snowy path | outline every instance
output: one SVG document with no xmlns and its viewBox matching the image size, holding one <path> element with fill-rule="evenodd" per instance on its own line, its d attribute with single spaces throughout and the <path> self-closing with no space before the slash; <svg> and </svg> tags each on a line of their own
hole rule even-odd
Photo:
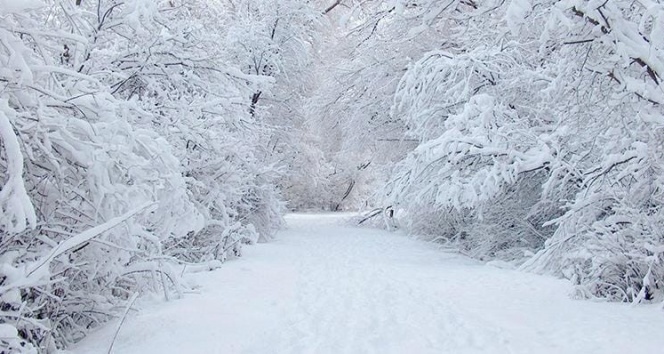
<svg viewBox="0 0 664 354">
<path fill-rule="evenodd" d="M 537 353 L 664 353 L 664 312 L 656 306 L 631 307 L 627 305 L 576 301 L 568 299 L 569 285 L 565 281 L 486 266 L 464 258 L 439 251 L 429 244 L 379 230 L 359 229 L 341 225 L 338 215 L 293 215 L 288 217 L 289 229 L 282 232 L 275 242 L 245 248 L 246 257 L 228 263 L 215 272 L 196 274 L 196 280 L 201 286 L 201 294 L 188 295 L 184 299 L 153 305 L 128 319 L 123 326 L 113 352 L 123 354 L 178 353 Z M 114 330 L 113 324 L 94 334 L 73 349 L 73 353 L 106 353 Z"/>
</svg>

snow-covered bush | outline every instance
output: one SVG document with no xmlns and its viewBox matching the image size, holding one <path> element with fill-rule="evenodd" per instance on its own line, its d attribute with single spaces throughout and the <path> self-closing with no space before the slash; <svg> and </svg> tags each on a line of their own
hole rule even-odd
<svg viewBox="0 0 664 354">
<path fill-rule="evenodd" d="M 147 0 L 83 2 L 55 1 L 4 1 L 0 11 L 0 174 L 0 301 L 3 336 L 0 348 L 8 352 L 52 352 L 80 339 L 94 327 L 116 315 L 136 292 L 158 291 L 168 299 L 182 290 L 175 267 L 183 262 L 199 262 L 241 254 L 240 243 L 269 238 L 281 223 L 279 193 L 274 186 L 278 174 L 270 163 L 259 160 L 257 146 L 266 132 L 251 120 L 249 97 L 262 78 L 245 74 L 218 60 L 224 34 L 219 26 L 202 25 L 205 17 L 211 24 L 223 13 L 216 4 L 202 2 L 182 4 L 175 1 L 160 2 Z"/>
<path fill-rule="evenodd" d="M 3 134 L 16 140 L 4 139 L 3 161 L 10 163 L 3 178 L 11 207 L 4 210 L 15 213 L 3 221 L 3 233 L 0 251 L 3 259 L 2 296 L 3 321 L 17 326 L 19 336 L 41 351 L 49 351 L 80 339 L 90 328 L 114 315 L 114 307 L 147 284 L 143 281 L 157 273 L 171 278 L 166 284 L 164 276 L 158 281 L 160 287 L 179 290 L 176 281 L 159 259 L 162 254 L 161 241 L 170 237 L 181 237 L 202 227 L 202 218 L 187 193 L 186 180 L 180 172 L 180 163 L 165 140 L 152 129 L 130 125 L 134 117 L 147 114 L 134 104 L 116 99 L 105 85 L 93 76 L 64 64 L 73 59 L 67 48 L 84 47 L 88 42 L 84 37 L 64 31 L 57 27 L 44 27 L 42 10 L 22 9 L 16 12 L 3 14 L 0 24 L 3 42 L 0 54 L 2 65 L 2 100 Z M 23 182 L 27 191 L 18 204 Z M 19 206 L 25 211 L 16 216 Z"/>
<path fill-rule="evenodd" d="M 525 265 L 526 269 L 552 273 L 570 278 L 577 286 L 579 295 L 586 297 L 603 297 L 616 300 L 638 302 L 662 297 L 664 236 L 660 228 L 664 221 L 662 213 L 664 156 L 661 143 L 664 139 L 664 126 L 661 113 L 652 112 L 651 107 L 644 107 L 639 111 L 618 112 L 612 121 L 615 128 L 608 128 L 593 138 L 594 145 L 587 155 L 594 157 L 584 169 L 578 172 L 580 189 L 569 202 L 564 215 L 548 222 L 557 225 L 556 232 L 539 254 Z"/>
<path fill-rule="evenodd" d="M 260 160 L 260 145 L 268 133 L 251 114 L 255 103 L 249 100 L 256 90 L 270 86 L 273 79 L 235 69 L 240 64 L 223 62 L 233 44 L 228 37 L 229 24 L 237 20 L 221 5 L 203 1 L 182 3 L 168 2 L 159 7 L 138 0 L 137 4 L 120 5 L 118 15 L 108 20 L 114 23 L 113 31 L 95 32 L 99 46 L 93 52 L 108 51 L 112 56 L 101 56 L 105 61 L 95 64 L 101 68 L 113 68 L 98 72 L 114 90 L 115 95 L 136 103 L 153 118 L 136 120 L 136 125 L 145 124 L 158 131 L 173 145 L 184 169 L 183 173 L 188 179 L 189 192 L 204 217 L 205 227 L 200 234 L 194 233 L 192 242 L 204 242 L 209 249 L 219 249 L 218 244 L 236 243 L 247 235 L 250 239 L 269 238 L 280 223 L 278 193 L 273 187 L 276 175 L 271 165 Z M 219 41 L 228 43 L 228 47 L 220 46 Z M 106 45 L 113 45 L 113 50 L 106 49 Z M 238 232 L 223 232 L 234 228 Z"/>
<path fill-rule="evenodd" d="M 578 72 L 587 66 L 592 73 L 585 83 L 587 87 L 576 92 L 584 94 L 585 99 L 572 117 L 583 114 L 583 120 L 567 119 L 566 125 L 575 133 L 563 146 L 567 153 L 563 156 L 568 174 L 575 174 L 579 188 L 574 198 L 568 202 L 565 215 L 552 220 L 557 226 L 555 234 L 538 256 L 529 262 L 528 268 L 565 275 L 578 285 L 579 295 L 600 297 L 623 301 L 639 302 L 663 297 L 664 269 L 662 249 L 664 242 L 661 231 L 664 181 L 661 177 L 664 161 L 662 146 L 664 139 L 664 115 L 661 76 L 664 71 L 664 45 L 661 41 L 664 10 L 661 5 L 650 3 L 631 4 L 627 2 L 595 3 L 579 1 L 565 3 L 570 9 L 563 27 L 582 38 L 584 45 L 569 40 L 559 55 L 571 56 L 577 54 Z"/>
<path fill-rule="evenodd" d="M 542 228 L 541 213 L 554 214 L 558 204 L 541 202 L 541 184 L 545 181 L 556 149 L 546 142 L 552 126 L 537 119 L 523 119 L 530 113 L 519 104 L 519 92 L 499 95 L 494 90 L 501 85 L 504 77 L 516 78 L 520 69 L 510 57 L 519 54 L 517 50 L 504 50 L 479 48 L 461 55 L 438 51 L 429 53 L 422 59 L 411 66 L 399 85 L 393 110 L 394 115 L 404 117 L 411 135 L 423 141 L 398 167 L 388 188 L 392 203 L 406 209 L 419 210 L 423 204 L 431 205 L 428 209 L 439 210 L 440 214 L 432 219 L 433 225 L 449 224 L 454 233 L 444 232 L 440 235 L 446 240 L 455 242 L 469 253 L 479 258 L 502 256 L 511 260 L 522 259 L 526 255 L 539 249 L 552 232 L 552 228 Z M 418 234 L 425 229 L 435 233 L 435 228 L 426 225 L 426 220 L 417 220 L 418 229 L 410 229 Z M 419 213 L 409 213 L 409 218 L 418 218 Z"/>
<path fill-rule="evenodd" d="M 409 66 L 397 89 L 392 114 L 407 126 L 409 136 L 422 143 L 396 167 L 387 188 L 388 203 L 404 210 L 402 224 L 418 226 L 412 231 L 427 231 L 457 242 L 472 256 L 526 260 L 531 252 L 539 252 L 524 264 L 524 268 L 568 277 L 578 285 L 580 295 L 638 302 L 663 296 L 662 232 L 661 231 L 663 118 L 661 77 L 664 67 L 661 37 L 663 7 L 657 3 L 597 2 L 579 0 L 526 2 L 515 0 L 506 2 L 452 2 L 440 7 L 436 1 L 394 3 L 402 16 L 422 19 L 412 34 L 436 30 L 447 35 L 442 49 L 437 47 Z M 425 205 L 425 214 L 417 213 Z"/>
</svg>

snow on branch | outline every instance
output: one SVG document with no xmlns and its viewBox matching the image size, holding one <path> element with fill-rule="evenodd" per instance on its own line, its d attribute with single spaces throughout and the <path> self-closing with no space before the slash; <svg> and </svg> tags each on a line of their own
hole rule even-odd
<svg viewBox="0 0 664 354">
<path fill-rule="evenodd" d="M 130 211 L 120 216 L 111 219 L 104 223 L 65 240 L 52 249 L 50 253 L 34 263 L 31 267 L 28 268 L 26 274 L 29 277 L 36 273 L 45 266 L 46 266 L 54 259 L 65 252 L 79 246 L 84 243 L 117 226 L 132 217 L 156 204 L 153 202 L 149 202 Z"/>
<path fill-rule="evenodd" d="M 14 111 L 9 107 L 6 99 L 0 99 L 0 137 L 4 146 L 5 156 L 7 163 L 7 179 L 2 187 L 0 191 L 0 224 L 7 232 L 14 233 L 20 232 L 24 230 L 28 227 L 34 228 L 36 224 L 36 215 L 31 200 L 27 193 L 23 179 L 23 156 L 19 142 L 9 117 L 14 115 Z"/>
</svg>

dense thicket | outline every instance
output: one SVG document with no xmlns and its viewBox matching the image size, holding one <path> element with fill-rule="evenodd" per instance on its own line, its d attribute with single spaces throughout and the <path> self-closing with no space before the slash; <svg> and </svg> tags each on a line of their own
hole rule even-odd
<svg viewBox="0 0 664 354">
<path fill-rule="evenodd" d="M 578 285 L 580 295 L 638 302 L 660 296 L 664 291 L 664 235 L 660 231 L 663 221 L 664 114 L 661 75 L 664 69 L 663 8 L 658 2 L 593 1 L 521 1 L 453 2 L 439 9 L 435 2 L 404 6 L 403 15 L 423 18 L 419 31 L 432 26 L 446 34 L 441 43 L 409 65 L 397 88 L 392 113 L 407 125 L 409 135 L 421 143 L 396 169 L 388 186 L 389 199 L 400 206 L 416 232 L 430 232 L 478 257 L 525 261 L 524 268 L 566 276 Z"/>
<path fill-rule="evenodd" d="M 371 150 L 371 160 L 382 160 L 387 184 L 374 203 L 395 208 L 398 219 L 410 232 L 443 242 L 477 258 L 508 260 L 527 269 L 566 277 L 576 284 L 580 296 L 639 302 L 664 295 L 663 173 L 664 161 L 664 96 L 661 81 L 664 70 L 664 8 L 659 1 L 477 1 L 397 0 L 385 2 L 358 2 L 347 11 L 341 39 L 345 66 L 335 64 L 329 77 L 340 84 L 317 97 L 328 116 L 343 115 L 350 124 L 343 126 L 346 142 L 360 137 L 359 152 L 370 142 L 392 141 L 391 150 Z M 393 169 L 389 169 L 389 160 L 401 160 Z"/>
<path fill-rule="evenodd" d="M 252 2 L 113 0 L 84 1 L 54 0 L 42 1 L 0 0 L 0 135 L 2 143 L 0 163 L 0 308 L 0 352 L 51 352 L 78 340 L 96 326 L 121 312 L 135 293 L 160 292 L 167 298 L 179 295 L 183 288 L 179 280 L 182 273 L 215 266 L 241 252 L 241 244 L 269 239 L 281 223 L 282 204 L 276 184 L 285 175 L 269 152 L 274 149 L 276 117 L 286 121 L 287 114 L 258 99 L 283 96 L 284 85 L 298 86 L 299 64 L 306 61 L 313 38 L 313 19 L 321 14 L 305 3 L 275 1 L 260 7 Z"/>
</svg>

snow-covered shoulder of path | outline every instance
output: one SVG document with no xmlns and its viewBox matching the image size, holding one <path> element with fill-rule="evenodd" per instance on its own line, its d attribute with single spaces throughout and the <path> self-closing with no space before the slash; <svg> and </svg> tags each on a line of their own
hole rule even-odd
<svg viewBox="0 0 664 354">
<path fill-rule="evenodd" d="M 437 250 L 435 246 L 394 233 L 346 226 L 339 214 L 293 215 L 288 216 L 289 228 L 281 232 L 274 242 L 245 247 L 245 257 L 225 264 L 220 270 L 192 275 L 200 287 L 200 294 L 190 294 L 181 299 L 149 305 L 130 315 L 123 325 L 113 348 L 114 354 L 201 353 L 559 353 L 664 353 L 664 313 L 659 306 L 641 306 L 573 300 L 569 298 L 570 286 L 566 281 L 483 265 L 466 258 Z M 87 338 L 71 350 L 75 354 L 106 353 L 117 326 L 112 323 Z"/>
</svg>

